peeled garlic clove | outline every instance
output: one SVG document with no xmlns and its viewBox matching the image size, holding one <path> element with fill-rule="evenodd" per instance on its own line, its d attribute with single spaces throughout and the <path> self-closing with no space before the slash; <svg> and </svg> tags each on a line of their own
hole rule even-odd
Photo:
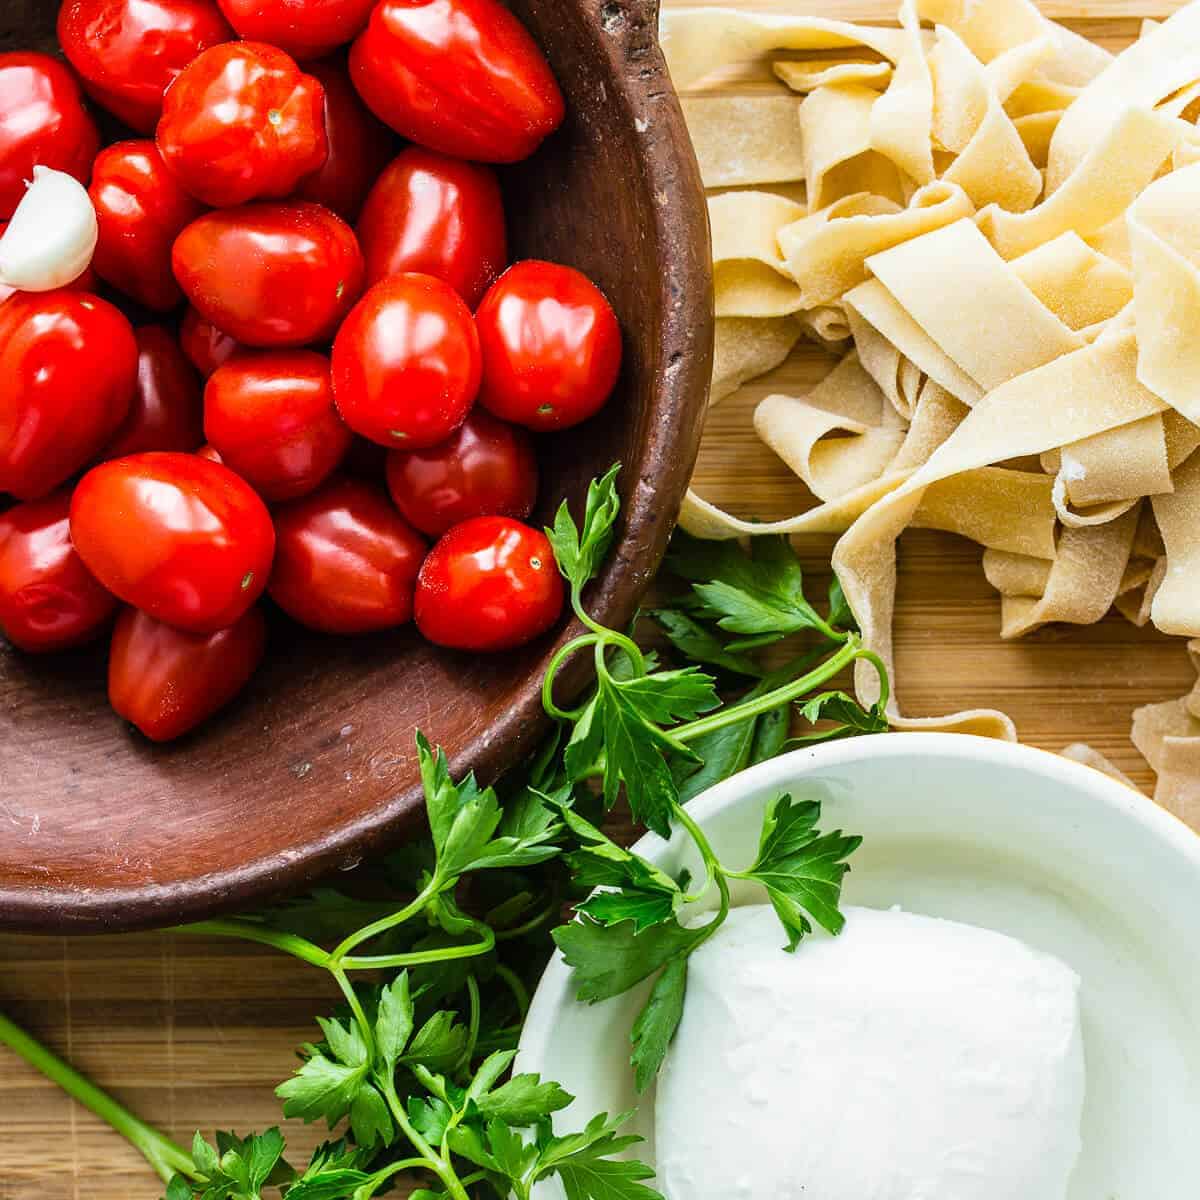
<svg viewBox="0 0 1200 1200">
<path fill-rule="evenodd" d="M 34 177 L 0 240 L 0 284 L 23 291 L 44 292 L 69 285 L 81 275 L 90 264 L 98 239 L 98 225 L 95 210 L 85 188 L 71 175 L 40 165 L 33 168 Z"/>
</svg>

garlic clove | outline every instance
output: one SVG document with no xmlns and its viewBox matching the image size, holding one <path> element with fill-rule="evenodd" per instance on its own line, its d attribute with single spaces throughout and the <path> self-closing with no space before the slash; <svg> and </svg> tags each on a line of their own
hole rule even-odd
<svg viewBox="0 0 1200 1200">
<path fill-rule="evenodd" d="M 33 170 L 33 179 L 0 239 L 0 285 L 24 291 L 43 292 L 66 286 L 81 276 L 91 262 L 98 239 L 98 225 L 95 211 L 87 191 L 73 176 L 38 164 Z"/>
</svg>

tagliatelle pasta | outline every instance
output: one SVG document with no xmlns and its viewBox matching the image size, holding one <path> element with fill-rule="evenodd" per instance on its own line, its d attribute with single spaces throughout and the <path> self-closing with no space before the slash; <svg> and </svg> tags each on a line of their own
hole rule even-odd
<svg viewBox="0 0 1200 1200">
<path fill-rule="evenodd" d="M 1191 638 L 1200 665 L 1200 129 L 1200 0 L 1160 23 L 1147 21 L 1136 44 L 1115 56 L 1044 17 L 1030 0 L 902 0 L 895 28 L 710 7 L 664 11 L 663 42 L 676 83 L 686 90 L 722 67 L 755 59 L 775 75 L 777 91 L 730 98 L 699 93 L 684 99 L 708 187 L 737 189 L 711 198 L 718 323 L 713 403 L 780 364 L 803 336 L 838 356 L 826 379 L 802 395 L 775 389 L 755 409 L 754 431 L 809 488 L 811 508 L 770 525 L 740 520 L 690 492 L 680 520 L 696 536 L 726 538 L 772 533 L 837 533 L 833 564 L 865 640 L 890 668 L 898 538 L 910 526 L 952 531 L 982 546 L 984 575 L 1001 596 L 1001 635 L 1018 638 L 1047 623 L 1094 623 L 1114 609 L 1133 622 Z M 1159 801 L 1200 823 L 1200 681 L 1191 696 L 1139 711 L 1134 740 L 1160 775 Z M 906 717 L 893 695 L 888 713 L 896 728 L 951 728 L 1014 738 L 1008 718 L 983 710 L 930 718 Z M 865 704 L 879 697 L 875 671 L 863 668 L 856 682 Z M 1085 746 L 1069 755 L 1105 767 Z"/>
</svg>

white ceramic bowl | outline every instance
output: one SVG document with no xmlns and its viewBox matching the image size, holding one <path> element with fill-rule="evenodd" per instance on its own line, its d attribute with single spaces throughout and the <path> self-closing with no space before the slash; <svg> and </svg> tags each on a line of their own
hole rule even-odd
<svg viewBox="0 0 1200 1200">
<path fill-rule="evenodd" d="M 765 801 L 783 791 L 824 800 L 822 827 L 864 835 L 844 889 L 844 902 L 878 908 L 893 906 L 1008 933 L 1069 963 L 1082 976 L 1082 1009 L 1088 1078 L 1082 1152 L 1069 1200 L 1177 1200 L 1194 1194 L 1200 1178 L 1200 838 L 1152 802 L 1092 769 L 1038 750 L 959 735 L 895 734 L 845 741 L 785 755 L 719 785 L 690 804 L 724 862 L 743 866 L 753 859 Z M 563 1132 L 602 1112 L 618 1113 L 640 1105 L 634 1129 L 651 1139 L 641 1154 L 653 1163 L 653 1092 L 637 1099 L 628 1065 L 629 1030 L 646 989 L 590 1008 L 573 1000 L 569 969 L 556 957 L 545 973 L 527 1021 L 517 1068 L 556 1079 L 577 1098 L 555 1124 Z M 651 835 L 637 845 L 638 852 L 671 871 L 699 867 L 682 835 L 667 843 Z M 762 902 L 749 888 L 735 896 L 738 903 Z"/>
</svg>

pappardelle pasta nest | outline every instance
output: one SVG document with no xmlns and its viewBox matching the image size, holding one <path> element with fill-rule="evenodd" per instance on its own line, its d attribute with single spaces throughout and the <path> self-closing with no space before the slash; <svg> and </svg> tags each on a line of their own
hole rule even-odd
<svg viewBox="0 0 1200 1200">
<path fill-rule="evenodd" d="M 1112 610 L 1173 635 L 1200 639 L 1200 129 L 1200 0 L 1193 1 L 1116 56 L 1044 17 L 1029 0 L 903 0 L 897 28 L 717 8 L 667 9 L 661 36 L 710 194 L 717 325 L 712 404 L 780 364 L 805 335 L 841 356 L 827 377 L 807 396 L 769 395 L 754 413 L 757 433 L 811 489 L 817 505 L 787 521 L 761 525 L 737 519 L 690 493 L 681 522 L 693 534 L 713 538 L 808 532 L 840 534 L 833 563 L 869 645 L 890 662 L 898 535 L 910 525 L 949 530 L 981 543 L 986 576 L 1002 595 L 1002 635 L 1016 638 L 1050 622 L 1092 623 Z M 1159 774 L 1157 800 L 1200 823 L 1200 687 L 1190 697 L 1138 710 L 1133 739 Z M 756 58 L 772 64 L 779 89 L 752 95 L 707 94 L 700 85 L 722 67 Z M 935 719 L 907 718 L 893 705 L 895 727 L 952 729 L 1015 739 L 1009 718 L 983 709 Z M 858 680 L 861 700 L 874 702 L 877 682 L 868 671 Z"/>
</svg>

